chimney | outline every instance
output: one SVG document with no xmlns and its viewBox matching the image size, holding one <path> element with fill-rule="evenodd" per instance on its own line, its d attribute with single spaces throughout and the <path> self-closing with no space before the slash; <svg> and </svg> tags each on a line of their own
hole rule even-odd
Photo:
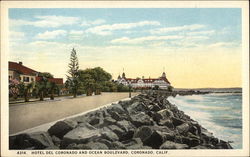
<svg viewBox="0 0 250 157">
<path fill-rule="evenodd" d="M 20 62 L 18 63 L 21 65 L 24 63 Z"/>
</svg>

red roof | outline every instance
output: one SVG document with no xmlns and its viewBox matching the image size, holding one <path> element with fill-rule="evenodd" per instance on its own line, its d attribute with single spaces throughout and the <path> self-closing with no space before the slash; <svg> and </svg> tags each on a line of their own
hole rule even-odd
<svg viewBox="0 0 250 157">
<path fill-rule="evenodd" d="M 24 67 L 20 61 L 20 63 L 12 62 L 9 61 L 9 68 L 10 70 L 14 70 L 22 74 L 27 75 L 36 75 L 37 71 L 36 71 L 25 66 Z"/>
<path fill-rule="evenodd" d="M 63 78 L 48 78 L 49 83 L 50 82 L 53 82 L 59 85 L 63 85 Z M 40 81 L 42 77 L 36 77 L 36 81 Z"/>
</svg>

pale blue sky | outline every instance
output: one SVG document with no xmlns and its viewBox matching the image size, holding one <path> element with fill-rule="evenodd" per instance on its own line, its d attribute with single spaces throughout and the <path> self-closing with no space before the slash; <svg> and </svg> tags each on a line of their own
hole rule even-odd
<svg viewBox="0 0 250 157">
<path fill-rule="evenodd" d="M 180 8 L 176 9 L 172 8 L 124 8 L 114 9 L 110 8 L 104 9 L 78 9 L 74 8 L 68 9 L 27 9 L 11 8 L 9 12 L 10 48 L 9 59 L 13 61 L 22 61 L 28 66 L 36 68 L 41 71 L 48 71 L 52 73 L 57 77 L 65 77 L 71 48 L 75 47 L 79 58 L 81 68 L 100 66 L 104 67 L 108 71 L 116 78 L 118 74 L 122 72 L 123 67 L 131 77 L 141 76 L 144 75 L 154 77 L 159 76 L 164 66 L 171 77 L 175 72 L 169 69 L 170 64 L 166 64 L 157 60 L 161 59 L 167 61 L 171 56 L 176 55 L 180 57 L 193 53 L 205 55 L 211 54 L 208 50 L 215 52 L 222 52 L 226 54 L 240 56 L 241 38 L 241 9 L 233 8 Z M 150 59 L 160 64 L 153 65 L 155 70 L 146 72 L 143 68 L 146 65 L 152 67 Z"/>
</svg>

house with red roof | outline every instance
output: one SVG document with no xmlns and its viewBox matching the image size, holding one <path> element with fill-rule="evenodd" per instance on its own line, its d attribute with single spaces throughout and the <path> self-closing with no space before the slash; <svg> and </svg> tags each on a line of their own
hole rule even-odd
<svg viewBox="0 0 250 157">
<path fill-rule="evenodd" d="M 157 78 L 126 78 L 125 74 L 123 71 L 122 78 L 119 74 L 117 81 L 117 82 L 122 84 L 126 86 L 131 85 L 132 88 L 152 88 L 156 86 L 159 86 L 159 88 L 164 89 L 168 89 L 169 85 L 170 87 L 171 85 L 166 76 L 166 74 L 167 73 L 163 72 L 161 77 Z"/>
<path fill-rule="evenodd" d="M 23 65 L 23 63 L 21 62 L 18 63 L 14 62 L 10 62 L 9 60 L 9 80 L 11 80 L 15 79 L 26 84 L 33 82 L 35 82 L 36 78 L 37 77 L 39 72 L 36 71 Z"/>
<path fill-rule="evenodd" d="M 38 76 L 39 72 L 28 67 L 24 66 L 22 62 L 16 63 L 18 62 L 13 62 L 9 61 L 9 80 L 13 80 L 15 79 L 26 84 L 33 83 L 31 82 L 36 82 L 41 80 L 41 77 Z M 63 79 L 61 78 L 49 78 L 48 80 L 49 82 L 53 82 L 57 84 L 58 85 L 63 85 Z"/>
</svg>

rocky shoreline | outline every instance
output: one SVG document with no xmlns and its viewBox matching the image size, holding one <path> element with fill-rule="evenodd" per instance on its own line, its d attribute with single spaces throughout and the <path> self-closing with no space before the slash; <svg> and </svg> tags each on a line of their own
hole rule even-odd
<svg viewBox="0 0 250 157">
<path fill-rule="evenodd" d="M 232 146 L 227 142 L 214 137 L 212 133 L 208 131 L 182 111 L 178 110 L 177 106 L 168 102 L 167 97 L 171 95 L 181 94 L 189 94 L 187 93 L 179 93 L 159 91 L 148 91 L 132 98 L 131 100 L 123 101 L 111 105 L 78 117 L 68 119 L 58 122 L 49 128 L 47 132 L 40 132 L 19 134 L 9 137 L 9 149 L 61 149 L 104 149 L 108 150 L 125 149 L 232 149 Z"/>
</svg>

